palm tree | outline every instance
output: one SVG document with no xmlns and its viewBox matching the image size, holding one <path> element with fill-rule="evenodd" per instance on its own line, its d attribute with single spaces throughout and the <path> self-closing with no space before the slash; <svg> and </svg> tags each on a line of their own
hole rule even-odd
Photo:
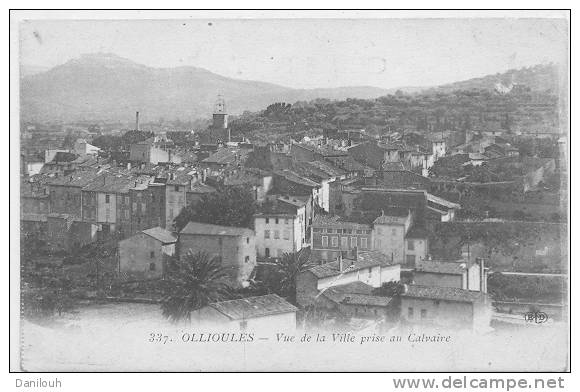
<svg viewBox="0 0 580 392">
<path fill-rule="evenodd" d="M 181 320 L 190 320 L 192 311 L 198 310 L 211 303 L 231 298 L 231 289 L 228 284 L 229 276 L 216 257 L 211 258 L 206 252 L 194 253 L 190 250 L 183 258 L 176 260 L 169 267 L 165 279 L 165 297 L 161 304 L 163 316 L 174 322 Z"/>
<path fill-rule="evenodd" d="M 296 280 L 299 274 L 311 268 L 313 264 L 310 259 L 308 250 L 304 250 L 294 253 L 284 253 L 282 257 L 279 261 L 277 270 L 279 279 L 277 287 L 278 291 L 278 294 L 286 298 L 292 303 L 296 303 Z"/>
</svg>

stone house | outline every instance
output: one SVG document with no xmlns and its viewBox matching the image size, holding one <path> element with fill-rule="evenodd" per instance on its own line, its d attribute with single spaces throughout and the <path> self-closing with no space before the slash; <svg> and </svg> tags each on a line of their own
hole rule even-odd
<svg viewBox="0 0 580 392">
<path fill-rule="evenodd" d="M 223 226 L 194 222 L 189 222 L 179 234 L 177 250 L 179 257 L 183 257 L 190 250 L 195 253 L 203 251 L 214 257 L 217 257 L 221 264 L 226 270 L 230 278 L 231 285 L 235 287 L 240 287 L 244 282 L 248 280 L 252 272 L 256 265 L 256 240 L 254 231 L 246 228 Z"/>
<path fill-rule="evenodd" d="M 487 331 L 491 320 L 491 302 L 485 293 L 452 287 L 446 287 L 411 285 L 406 285 L 405 290 L 401 296 L 401 320 L 407 323 L 428 326 L 451 328 L 466 328 L 478 331 Z"/>
<path fill-rule="evenodd" d="M 130 280 L 141 280 L 162 278 L 164 275 L 167 261 L 175 254 L 175 245 L 177 241 L 177 237 L 171 232 L 160 227 L 155 227 L 143 231 L 123 240 L 119 241 L 119 268 L 122 278 Z"/>
</svg>

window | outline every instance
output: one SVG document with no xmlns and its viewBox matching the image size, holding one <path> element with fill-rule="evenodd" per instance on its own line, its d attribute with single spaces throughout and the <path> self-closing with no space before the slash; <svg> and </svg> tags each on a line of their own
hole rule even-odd
<svg viewBox="0 0 580 392">
<path fill-rule="evenodd" d="M 125 196 L 125 204 L 128 205 L 129 205 L 130 201 L 128 196 Z"/>
<path fill-rule="evenodd" d="M 284 230 L 283 233 L 283 237 L 285 240 L 289 240 L 290 238 L 290 231 L 288 230 Z"/>
<path fill-rule="evenodd" d="M 144 203 L 141 204 L 141 209 L 142 213 L 146 213 L 146 204 Z"/>
<path fill-rule="evenodd" d="M 408 250 L 415 250 L 415 245 L 413 240 L 408 240 Z"/>
<path fill-rule="evenodd" d="M 249 256 L 245 256 L 245 263 L 248 263 L 250 261 L 250 257 Z"/>
<path fill-rule="evenodd" d="M 334 247 L 338 247 L 338 238 L 337 236 L 333 236 L 331 242 L 332 240 L 332 246 Z"/>
<path fill-rule="evenodd" d="M 180 192 L 178 191 L 180 190 L 179 185 L 175 185 L 174 189 L 176 192 Z"/>
<path fill-rule="evenodd" d="M 323 236 L 321 237 L 322 243 L 322 247 L 328 247 L 328 238 L 327 236 Z"/>
<path fill-rule="evenodd" d="M 360 245 L 362 249 L 366 249 L 367 247 L 367 238 L 361 238 L 361 240 Z"/>
<path fill-rule="evenodd" d="M 357 237 L 351 237 L 351 248 L 357 247 Z"/>
<path fill-rule="evenodd" d="M 246 239 L 246 242 L 248 245 L 250 240 L 248 236 Z"/>
<path fill-rule="evenodd" d="M 156 264 L 154 263 L 150 263 L 149 268 L 150 271 L 155 271 L 156 269 Z"/>
<path fill-rule="evenodd" d="M 287 224 L 285 225 L 289 224 L 289 219 L 285 218 L 284 220 L 284 224 Z"/>
<path fill-rule="evenodd" d="M 128 210 L 124 210 L 124 216 L 127 221 L 129 218 L 129 212 Z"/>
<path fill-rule="evenodd" d="M 269 218 L 265 218 L 265 224 L 269 224 Z"/>
<path fill-rule="evenodd" d="M 275 218 L 275 224 L 279 224 L 279 218 Z"/>
<path fill-rule="evenodd" d="M 275 230 L 274 233 L 274 239 L 279 239 L 280 237 L 280 232 L 279 230 Z"/>
<path fill-rule="evenodd" d="M 265 248 L 265 257 L 269 258 L 270 256 L 270 250 L 269 248 Z"/>
<path fill-rule="evenodd" d="M 269 239 L 270 237 L 270 232 L 269 230 L 265 230 L 264 233 L 264 237 L 265 239 Z"/>
<path fill-rule="evenodd" d="M 413 319 L 414 313 L 414 309 L 411 307 L 409 307 L 408 310 L 408 317 L 409 319 Z"/>
<path fill-rule="evenodd" d="M 412 265 L 414 265 L 416 260 L 416 256 L 414 255 L 408 255 L 407 254 L 406 259 L 407 264 Z"/>
<path fill-rule="evenodd" d="M 135 202 L 132 203 L 132 208 L 133 212 L 136 212 L 137 208 L 137 203 Z"/>
<path fill-rule="evenodd" d="M 427 317 L 427 310 L 425 309 L 421 309 L 420 313 L 421 317 L 421 319 L 426 319 Z"/>
<path fill-rule="evenodd" d="M 348 237 L 341 237 L 341 248 L 345 249 L 348 248 Z"/>
<path fill-rule="evenodd" d="M 155 253 L 156 252 L 152 251 L 150 253 L 150 258 L 154 258 L 155 257 Z"/>
<path fill-rule="evenodd" d="M 110 195 L 105 195 L 105 203 L 109 204 L 110 202 Z"/>
</svg>

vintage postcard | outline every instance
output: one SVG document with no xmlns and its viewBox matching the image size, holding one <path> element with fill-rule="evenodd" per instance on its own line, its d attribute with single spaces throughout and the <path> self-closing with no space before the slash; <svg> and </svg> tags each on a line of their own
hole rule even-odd
<svg viewBox="0 0 580 392">
<path fill-rule="evenodd" d="M 161 11 L 134 12 L 101 11 L 11 12 L 11 155 L 20 155 L 12 176 L 20 196 L 9 205 L 18 217 L 11 234 L 20 237 L 19 247 L 11 247 L 12 306 L 21 310 L 13 343 L 18 349 L 16 372 L 227 372 L 272 371 L 295 372 L 566 372 L 570 370 L 569 265 L 569 153 L 570 13 L 566 11 L 277 12 Z"/>
</svg>

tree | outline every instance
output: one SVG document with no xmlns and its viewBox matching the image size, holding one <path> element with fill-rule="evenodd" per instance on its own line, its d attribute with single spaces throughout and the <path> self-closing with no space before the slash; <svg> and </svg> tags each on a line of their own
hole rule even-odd
<svg viewBox="0 0 580 392">
<path fill-rule="evenodd" d="M 174 322 L 181 320 L 190 320 L 191 312 L 202 308 L 211 303 L 231 298 L 231 289 L 228 283 L 229 276 L 216 257 L 212 258 L 205 252 L 194 253 L 190 250 L 182 259 L 173 260 L 169 265 L 163 289 L 165 296 L 161 306 L 163 316 Z"/>
<path fill-rule="evenodd" d="M 404 285 L 400 282 L 391 281 L 382 284 L 381 287 L 377 288 L 373 290 L 373 294 L 380 296 L 393 297 L 397 297 L 401 295 L 404 291 Z"/>
<path fill-rule="evenodd" d="M 296 280 L 299 274 L 309 269 L 314 265 L 311 261 L 309 255 L 309 251 L 304 249 L 295 253 L 284 253 L 274 266 L 274 270 L 267 274 L 265 280 L 257 284 L 254 288 L 255 291 L 267 293 L 275 293 L 285 298 L 292 303 L 296 303 Z"/>
<path fill-rule="evenodd" d="M 53 316 L 56 312 L 60 317 L 64 313 L 70 313 L 74 311 L 75 307 L 75 302 L 72 295 L 73 283 L 70 279 L 52 274 L 40 273 L 28 273 L 24 280 L 28 285 L 27 289 L 22 291 L 22 309 L 25 316 L 31 318 L 40 318 Z"/>
<path fill-rule="evenodd" d="M 204 195 L 198 203 L 185 207 L 175 220 L 175 226 L 178 231 L 182 229 L 191 221 L 227 226 L 246 227 L 251 227 L 253 220 L 253 216 L 256 210 L 256 204 L 250 190 L 244 186 L 230 186 L 219 189 L 217 192 Z"/>
</svg>

